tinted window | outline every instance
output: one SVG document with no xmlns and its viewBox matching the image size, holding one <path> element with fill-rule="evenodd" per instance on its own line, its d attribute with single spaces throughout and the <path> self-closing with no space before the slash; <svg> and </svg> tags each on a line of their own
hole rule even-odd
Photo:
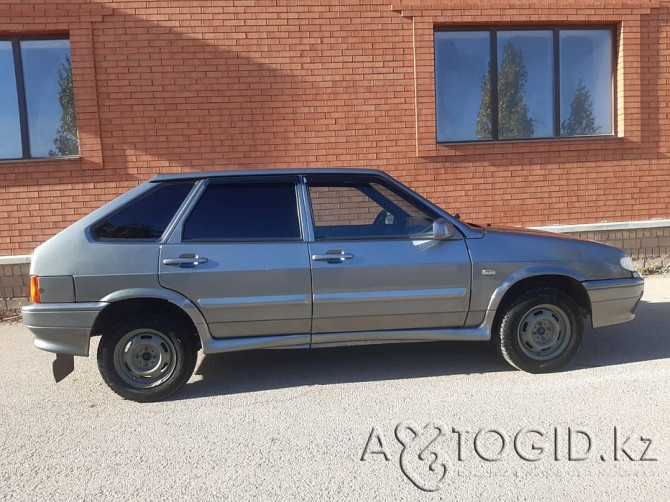
<svg viewBox="0 0 670 502">
<path fill-rule="evenodd" d="M 20 125 L 20 121 L 17 90 L 12 48 L 11 42 L 0 41 L 0 103 L 3 103 L 0 107 L 0 158 L 7 159 L 22 157 Z"/>
<path fill-rule="evenodd" d="M 301 238 L 295 187 L 294 183 L 272 183 L 230 184 L 213 184 L 208 187 L 184 225 L 183 240 L 225 240 L 246 241 L 269 240 L 297 240 Z"/>
<path fill-rule="evenodd" d="M 579 136 L 605 134 L 612 134 L 612 34 L 610 30 L 567 30 L 560 33 L 560 51 L 561 71 L 560 75 L 561 136 Z"/>
<path fill-rule="evenodd" d="M 70 45 L 68 40 L 36 40 L 20 42 L 26 100 L 30 151 L 32 157 L 78 155 L 78 145 L 70 53 Z"/>
<path fill-rule="evenodd" d="M 481 139 L 492 139 L 490 134 L 491 124 L 491 110 L 481 107 L 482 98 L 488 91 L 485 77 L 490 66 L 490 32 L 435 32 L 435 65 L 437 124 L 437 142 L 456 141 L 465 141 Z"/>
<path fill-rule="evenodd" d="M 193 186 L 193 182 L 187 183 L 166 183 L 156 188 L 125 206 L 119 211 L 113 214 L 93 227 L 92 233 L 95 238 L 102 239 L 129 239 L 156 240 L 161 237 L 171 220 Z"/>
<path fill-rule="evenodd" d="M 316 240 L 333 239 L 389 238 L 406 237 L 429 233 L 432 229 L 433 218 L 388 187 L 375 183 L 317 183 L 310 183 L 309 190 L 314 222 L 315 236 Z"/>
<path fill-rule="evenodd" d="M 512 30 L 498 28 L 474 31 L 436 31 L 434 35 L 435 50 L 436 120 L 437 142 L 501 140 L 602 135 L 613 135 L 612 119 L 613 115 L 612 83 L 613 79 L 613 31 L 609 29 L 524 29 Z"/>
<path fill-rule="evenodd" d="M 498 100 L 499 118 L 498 131 L 499 139 L 507 139 L 545 137 L 553 136 L 553 32 L 527 30 L 499 32 L 497 41 L 498 75 Z"/>
<path fill-rule="evenodd" d="M 69 40 L 52 38 L 35 40 L 14 38 L 0 41 L 0 137 L 0 159 L 51 157 L 77 155 L 79 151 Z"/>
</svg>

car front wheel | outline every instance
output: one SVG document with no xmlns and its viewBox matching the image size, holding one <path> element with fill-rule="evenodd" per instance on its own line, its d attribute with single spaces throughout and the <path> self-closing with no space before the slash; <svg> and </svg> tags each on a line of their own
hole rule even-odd
<svg viewBox="0 0 670 502">
<path fill-rule="evenodd" d="M 166 398 L 178 391 L 188 380 L 192 374 L 196 364 L 197 352 L 193 338 L 182 325 L 169 317 L 161 315 L 143 314 L 120 320 L 104 333 L 100 342 L 97 356 L 99 370 L 104 380 L 112 390 L 124 398 L 140 402 L 158 401 Z"/>
<path fill-rule="evenodd" d="M 571 297 L 562 291 L 551 288 L 540 288 L 527 291 L 512 301 L 504 312 L 495 334 L 503 357 L 514 367 L 532 373 L 543 373 L 558 370 L 567 364 L 577 353 L 581 345 L 583 337 L 583 320 L 579 313 L 579 308 Z"/>
</svg>

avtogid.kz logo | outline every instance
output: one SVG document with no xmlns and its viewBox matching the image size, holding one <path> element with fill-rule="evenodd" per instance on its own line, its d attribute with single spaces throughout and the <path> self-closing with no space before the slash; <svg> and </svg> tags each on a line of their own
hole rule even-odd
<svg viewBox="0 0 670 502">
<path fill-rule="evenodd" d="M 446 481 L 450 465 L 449 461 L 439 446 L 439 441 L 446 436 L 446 430 L 442 424 L 429 423 L 421 430 L 414 422 L 401 422 L 395 429 L 396 438 L 403 447 L 400 457 L 400 466 L 406 477 L 419 488 L 425 491 L 438 491 Z M 361 459 L 365 460 L 365 450 Z"/>
<path fill-rule="evenodd" d="M 404 475 L 419 489 L 430 492 L 440 490 L 446 483 L 453 468 L 452 463 L 472 461 L 496 462 L 516 458 L 526 462 L 551 461 L 564 461 L 573 462 L 593 460 L 602 462 L 613 461 L 658 461 L 653 455 L 651 438 L 633 434 L 623 434 L 617 426 L 598 437 L 583 428 L 572 427 L 544 429 L 533 427 L 528 427 L 510 434 L 497 428 L 481 429 L 474 431 L 452 427 L 447 429 L 443 424 L 431 422 L 422 427 L 411 421 L 404 421 L 395 426 L 395 437 L 402 448 L 399 458 L 400 467 Z M 374 426 L 367 439 L 360 460 L 382 459 L 387 462 L 391 460 L 389 445 L 381 429 Z"/>
</svg>

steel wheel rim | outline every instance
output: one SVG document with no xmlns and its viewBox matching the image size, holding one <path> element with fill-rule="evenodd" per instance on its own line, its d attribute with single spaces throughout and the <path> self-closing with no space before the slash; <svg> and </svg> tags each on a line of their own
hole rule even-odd
<svg viewBox="0 0 670 502">
<path fill-rule="evenodd" d="M 121 379 L 126 383 L 136 388 L 150 388 L 158 386 L 170 378 L 175 372 L 177 357 L 175 346 L 165 335 L 158 331 L 145 328 L 128 332 L 117 344 L 114 351 L 114 366 Z"/>
<path fill-rule="evenodd" d="M 564 352 L 572 337 L 572 327 L 568 316 L 562 309 L 554 305 L 544 304 L 529 309 L 522 317 L 517 329 L 517 343 L 525 355 L 537 361 L 546 361 L 554 358 Z"/>
</svg>

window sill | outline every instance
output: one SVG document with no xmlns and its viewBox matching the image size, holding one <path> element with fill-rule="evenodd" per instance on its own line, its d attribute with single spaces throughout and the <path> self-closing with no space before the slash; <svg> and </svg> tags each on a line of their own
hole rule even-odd
<svg viewBox="0 0 670 502">
<path fill-rule="evenodd" d="M 587 151 L 592 149 L 596 150 L 605 145 L 607 149 L 618 149 L 626 143 L 626 138 L 614 135 L 562 138 L 547 138 L 483 141 L 471 141 L 425 144 L 421 145 L 417 152 L 419 157 L 427 159 L 434 158 L 454 157 L 466 155 L 475 157 L 482 156 L 489 158 L 493 155 L 501 155 L 513 153 L 519 155 L 527 154 L 532 155 L 540 152 Z"/>
<path fill-rule="evenodd" d="M 469 140 L 453 141 L 437 142 L 437 147 L 444 147 L 448 148 L 452 147 L 461 146 L 480 145 L 487 146 L 514 144 L 518 145 L 533 144 L 540 142 L 562 143 L 574 141 L 607 141 L 621 139 L 620 137 L 613 134 L 602 135 L 584 136 L 562 137 L 523 138 L 491 140 Z"/>
<path fill-rule="evenodd" d="M 19 163 L 23 164 L 27 163 L 31 164 L 34 163 L 38 163 L 42 164 L 46 162 L 74 161 L 82 160 L 80 155 L 74 155 L 72 156 L 60 156 L 36 158 L 29 158 L 7 159 L 0 159 L 0 165 L 7 164 L 14 164 Z"/>
</svg>

